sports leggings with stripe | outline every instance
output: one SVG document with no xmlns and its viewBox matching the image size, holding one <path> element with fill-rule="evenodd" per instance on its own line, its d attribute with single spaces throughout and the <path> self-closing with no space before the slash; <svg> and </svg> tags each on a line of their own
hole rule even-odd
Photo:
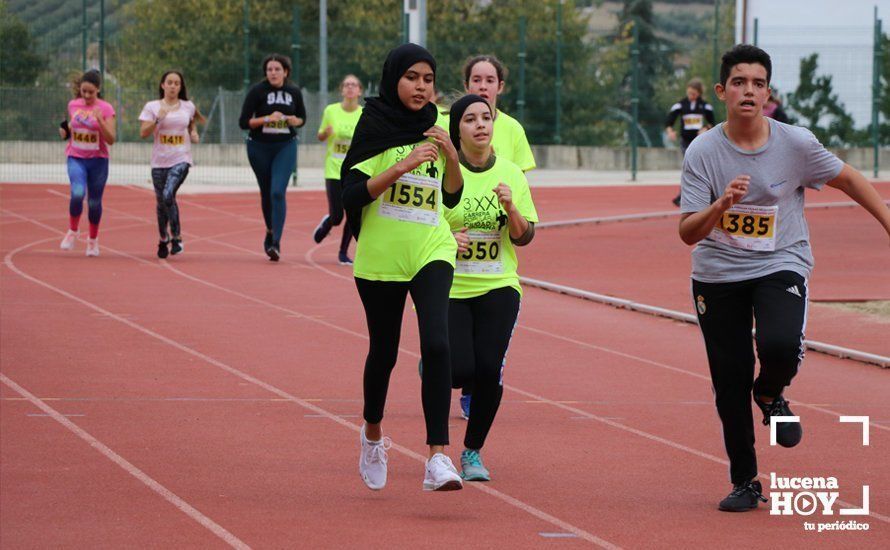
<svg viewBox="0 0 890 550">
<path fill-rule="evenodd" d="M 357 288 L 365 310 L 370 342 L 363 378 L 364 400 L 363 416 L 366 422 L 374 424 L 382 422 L 390 377 L 397 360 L 404 306 L 409 292 L 416 307 L 423 369 L 421 393 L 428 445 L 448 445 L 448 420 L 451 396 L 451 376 L 448 329 L 448 297 L 453 277 L 453 267 L 445 261 L 433 261 L 423 267 L 411 281 L 402 282 L 388 281 L 377 281 L 355 278 Z"/>
<path fill-rule="evenodd" d="M 749 481 L 758 474 L 754 443 L 755 437 L 752 409 L 752 395 L 774 398 L 782 394 L 797 372 L 804 353 L 803 342 L 808 294 L 806 279 L 792 271 L 781 271 L 758 278 L 730 283 L 705 283 L 692 280 L 693 298 L 705 343 L 718 413 L 722 423 L 725 446 L 730 460 L 730 477 L 734 484 Z M 760 365 L 759 375 L 754 379 L 755 353 L 751 332 L 756 323 L 756 350 Z"/>
<path fill-rule="evenodd" d="M 503 368 L 507 351 L 517 319 L 520 307 L 520 295 L 513 287 L 505 287 L 490 291 L 480 296 L 467 299 L 451 299 L 449 305 L 449 332 L 452 366 L 452 387 L 473 387 L 471 406 L 464 442 L 466 449 L 481 450 L 491 428 L 503 395 Z"/>
</svg>

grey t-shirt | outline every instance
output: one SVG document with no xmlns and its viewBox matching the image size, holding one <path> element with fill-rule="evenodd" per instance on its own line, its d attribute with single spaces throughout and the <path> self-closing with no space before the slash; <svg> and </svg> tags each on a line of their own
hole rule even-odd
<svg viewBox="0 0 890 550">
<path fill-rule="evenodd" d="M 804 212 L 804 188 L 818 189 L 838 175 L 844 163 L 824 148 L 810 131 L 805 128 L 784 124 L 768 118 L 771 133 L 765 145 L 754 151 L 747 151 L 736 146 L 725 134 L 722 123 L 695 139 L 686 152 L 681 179 L 681 212 L 692 213 L 705 209 L 723 195 L 726 186 L 739 175 L 749 175 L 751 179 L 747 193 L 739 203 L 726 213 L 710 235 L 698 243 L 692 253 L 692 278 L 698 281 L 714 283 L 748 280 L 788 269 L 808 278 L 814 264 Z"/>
</svg>

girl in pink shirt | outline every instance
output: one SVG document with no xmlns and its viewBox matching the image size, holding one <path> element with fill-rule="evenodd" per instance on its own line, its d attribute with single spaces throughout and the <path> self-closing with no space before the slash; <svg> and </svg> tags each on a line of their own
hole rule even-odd
<svg viewBox="0 0 890 550">
<path fill-rule="evenodd" d="M 61 138 L 69 140 L 66 149 L 68 171 L 71 188 L 69 229 L 60 246 L 64 251 L 73 249 L 77 236 L 80 218 L 82 213 L 84 196 L 88 196 L 89 235 L 86 251 L 87 256 L 99 256 L 98 229 L 102 211 L 102 197 L 108 176 L 109 156 L 108 146 L 113 144 L 116 137 L 114 107 L 100 98 L 101 78 L 97 70 L 89 70 L 75 84 L 76 98 L 69 102 L 67 109 L 68 120 L 60 127 Z"/>
<path fill-rule="evenodd" d="M 204 118 L 188 98 L 185 80 L 179 71 L 167 71 L 162 75 L 158 89 L 159 99 L 146 103 L 139 118 L 141 122 L 140 134 L 142 138 L 154 135 L 151 163 L 151 172 L 157 203 L 156 209 L 160 239 L 157 254 L 159 258 L 166 258 L 170 252 L 175 256 L 183 251 L 178 206 L 176 202 L 176 194 L 188 174 L 192 162 L 190 144 L 200 141 L 195 125 L 196 119 L 202 123 Z"/>
</svg>

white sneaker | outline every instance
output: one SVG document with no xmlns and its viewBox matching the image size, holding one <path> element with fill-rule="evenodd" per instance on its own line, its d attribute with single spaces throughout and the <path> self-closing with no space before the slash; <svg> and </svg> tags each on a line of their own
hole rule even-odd
<svg viewBox="0 0 890 550">
<path fill-rule="evenodd" d="M 73 250 L 78 234 L 78 232 L 69 229 L 60 244 L 60 248 L 63 250 Z"/>
<path fill-rule="evenodd" d="M 86 256 L 99 256 L 99 251 L 98 238 L 94 239 L 88 237 L 86 251 Z"/>
<path fill-rule="evenodd" d="M 441 453 L 436 453 L 426 462 L 425 475 L 423 486 L 423 491 L 445 491 L 458 490 L 462 489 L 462 480 L 449 457 Z"/>
<path fill-rule="evenodd" d="M 359 464 L 359 472 L 363 480 L 368 487 L 373 490 L 380 490 L 385 486 L 387 479 L 387 451 L 392 447 L 392 442 L 390 438 L 384 437 L 379 441 L 369 441 L 365 435 L 365 427 L 363 424 L 360 434 L 361 450 Z"/>
</svg>

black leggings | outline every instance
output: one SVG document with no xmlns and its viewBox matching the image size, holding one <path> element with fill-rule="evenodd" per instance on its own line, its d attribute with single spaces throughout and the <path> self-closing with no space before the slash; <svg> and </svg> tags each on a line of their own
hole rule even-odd
<svg viewBox="0 0 890 550">
<path fill-rule="evenodd" d="M 185 180 L 189 172 L 190 165 L 184 162 L 168 168 L 152 168 L 151 174 L 156 197 L 156 210 L 160 239 L 165 242 L 168 238 L 168 224 L 172 238 L 180 239 L 181 230 L 178 206 L 176 200 L 176 193 Z"/>
<path fill-rule="evenodd" d="M 465 448 L 476 450 L 481 449 L 492 425 L 500 404 L 503 393 L 503 368 L 507 351 L 516 323 L 520 306 L 520 294 L 511 287 L 504 287 L 470 299 L 451 299 L 449 306 L 449 332 L 450 338 L 452 379 L 454 387 L 473 387 L 470 413 L 464 441 Z"/>
<path fill-rule="evenodd" d="M 367 423 L 376 424 L 382 421 L 390 377 L 397 359 L 404 305 L 409 291 L 416 306 L 423 366 L 422 387 L 422 403 L 426 425 L 428 445 L 448 445 L 448 419 L 451 395 L 451 376 L 448 331 L 448 297 L 453 277 L 453 267 L 445 261 L 434 261 L 424 266 L 409 282 L 375 281 L 356 278 L 356 285 L 365 310 L 370 341 L 363 378 L 364 402 L 363 417 Z"/>
<path fill-rule="evenodd" d="M 778 397 L 796 374 L 804 353 L 803 341 L 807 302 L 806 280 L 799 274 L 789 271 L 781 271 L 760 278 L 730 283 L 704 283 L 693 280 L 692 290 L 700 326 L 705 342 L 718 413 L 722 423 L 725 446 L 730 460 L 731 482 L 738 483 L 749 481 L 758 474 L 752 410 L 752 390 L 754 396 Z M 751 336 L 752 321 L 756 321 L 756 344 L 760 367 L 759 375 L 754 379 L 755 354 Z"/>
<path fill-rule="evenodd" d="M 344 217 L 344 210 L 342 196 L 342 186 L 340 180 L 336 179 L 326 179 L 325 182 L 329 208 L 329 216 L 325 222 L 327 232 L 331 227 L 340 225 Z M 342 234 L 339 252 L 346 254 L 352 234 L 349 224 L 344 224 L 343 234 Z"/>
</svg>

